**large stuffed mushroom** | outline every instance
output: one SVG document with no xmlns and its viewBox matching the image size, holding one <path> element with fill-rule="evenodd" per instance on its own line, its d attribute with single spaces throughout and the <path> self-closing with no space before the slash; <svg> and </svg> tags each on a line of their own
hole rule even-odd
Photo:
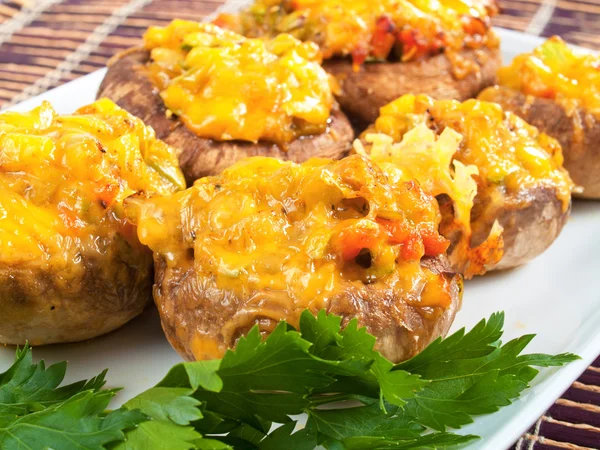
<svg viewBox="0 0 600 450">
<path fill-rule="evenodd" d="M 499 86 L 488 88 L 480 94 L 480 99 L 498 103 L 505 109 L 516 114 L 560 142 L 565 159 L 564 164 L 576 185 L 583 189 L 573 194 L 582 198 L 600 199 L 600 57 L 594 54 L 579 52 L 571 49 L 557 36 L 551 38 L 530 53 L 517 56 L 512 64 L 499 70 Z"/>
<path fill-rule="evenodd" d="M 315 157 L 340 158 L 350 150 L 354 132 L 333 98 L 330 78 L 322 68 L 320 52 L 314 44 L 300 42 L 289 35 L 281 35 L 270 41 L 248 39 L 210 24 L 175 20 L 167 27 L 151 27 L 145 35 L 145 48 L 132 49 L 117 56 L 109 65 L 108 71 L 99 89 L 98 97 L 107 97 L 154 128 L 158 137 L 179 150 L 180 165 L 189 183 L 202 176 L 215 175 L 242 158 L 252 156 L 266 156 L 299 162 Z"/>
<path fill-rule="evenodd" d="M 218 176 L 200 179 L 188 190 L 173 196 L 148 200 L 129 198 L 126 206 L 129 217 L 137 223 L 139 239 L 154 251 L 156 273 L 154 294 L 166 335 L 175 349 L 187 360 L 219 358 L 255 325 L 266 335 L 282 320 L 297 327 L 301 312 L 307 309 L 314 313 L 323 310 L 342 316 L 344 325 L 354 318 L 377 338 L 377 347 L 388 358 L 398 362 L 415 355 L 436 338 L 446 334 L 460 305 L 462 293 L 462 277 L 451 271 L 444 253 L 449 243 L 437 231 L 441 217 L 434 198 L 424 193 L 415 182 L 390 178 L 367 158 L 354 155 L 339 161 L 314 159 L 300 165 L 271 158 L 250 158 L 237 163 Z"/>
<path fill-rule="evenodd" d="M 361 135 L 364 146 L 358 145 L 359 151 L 367 151 L 377 163 L 395 165 L 403 172 L 419 180 L 425 191 L 437 197 L 444 217 L 440 232 L 452 241 L 449 254 L 455 270 L 469 277 L 489 270 L 512 268 L 526 263 L 546 250 L 558 236 L 569 215 L 573 183 L 564 167 L 560 144 L 513 114 L 505 111 L 497 104 L 474 100 L 463 102 L 448 100 L 435 100 L 426 96 L 406 95 L 382 108 L 380 118 Z"/>
<path fill-rule="evenodd" d="M 186 188 L 174 150 L 154 138 L 153 132 L 132 116 L 107 100 L 101 100 L 67 116 L 58 116 L 47 102 L 25 114 L 8 112 L 0 115 L 0 340 L 3 344 L 36 345 L 80 341 L 104 334 L 119 327 L 140 313 L 152 300 L 152 253 L 140 244 L 135 229 L 125 218 L 122 202 L 127 195 L 167 194 Z"/>
<path fill-rule="evenodd" d="M 336 77 L 339 84 L 337 98 L 342 108 L 359 127 L 371 123 L 378 117 L 380 107 L 405 94 L 426 94 L 438 99 L 455 99 L 460 101 L 475 97 L 481 90 L 495 82 L 497 69 L 500 65 L 499 39 L 491 29 L 491 18 L 498 11 L 495 2 L 486 0 L 445 0 L 428 2 L 411 0 L 387 0 L 374 2 L 367 0 L 287 0 L 274 2 L 270 0 L 256 0 L 253 5 L 236 15 L 222 14 L 214 22 L 248 36 L 273 36 L 283 32 L 289 33 L 303 41 L 312 41 L 319 45 L 324 55 L 324 69 Z"/>
</svg>

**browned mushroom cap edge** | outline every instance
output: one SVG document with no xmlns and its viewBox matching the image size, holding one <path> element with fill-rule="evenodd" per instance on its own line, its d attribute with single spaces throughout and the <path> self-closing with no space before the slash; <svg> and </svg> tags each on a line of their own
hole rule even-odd
<svg viewBox="0 0 600 450">
<path fill-rule="evenodd" d="M 423 268 L 446 279 L 451 302 L 446 308 L 431 308 L 425 313 L 409 299 L 395 297 L 391 288 L 384 281 L 362 286 L 349 283 L 328 302 L 327 313 L 341 315 L 343 327 L 352 319 L 357 318 L 359 326 L 364 327 L 377 338 L 376 349 L 392 361 L 402 361 L 417 354 L 436 338 L 446 335 L 461 305 L 462 297 L 462 277 L 452 272 L 446 257 L 442 255 L 435 258 L 425 258 L 420 262 Z M 209 342 L 225 347 L 235 344 L 223 337 L 223 324 L 233 317 L 243 314 L 252 314 L 244 323 L 256 324 L 264 320 L 254 312 L 243 312 L 245 301 L 234 296 L 232 292 L 217 287 L 212 279 L 198 277 L 192 264 L 186 268 L 168 266 L 163 256 L 155 254 L 156 277 L 154 295 L 166 337 L 177 352 L 186 360 L 195 360 L 193 345 L 195 336 L 203 336 Z M 281 292 L 264 290 L 252 293 L 252 298 L 263 296 L 285 295 Z"/>
<path fill-rule="evenodd" d="M 296 162 L 302 162 L 314 157 L 338 159 L 346 155 L 352 144 L 354 133 L 348 120 L 335 103 L 332 111 L 327 132 L 319 135 L 301 137 L 293 141 L 284 149 L 275 144 L 267 142 L 218 141 L 201 137 L 192 132 L 176 117 L 167 113 L 167 108 L 144 68 L 149 59 L 149 52 L 143 49 L 130 49 L 111 61 L 106 75 L 101 84 L 97 96 L 109 98 L 118 105 L 141 119 L 155 130 L 157 137 L 178 149 L 180 165 L 188 183 L 200 177 L 217 174 L 234 163 L 246 157 L 257 156 L 266 156 Z"/>
<path fill-rule="evenodd" d="M 506 110 L 514 113 L 541 131 L 558 140 L 562 147 L 564 158 L 564 165 L 575 184 L 584 188 L 582 193 L 573 193 L 577 197 L 595 199 L 600 199 L 600 119 L 589 112 L 579 109 L 569 112 L 561 105 L 553 100 L 528 96 L 510 88 L 500 87 L 494 87 L 485 90 L 479 95 L 482 100 L 498 103 Z"/>
<path fill-rule="evenodd" d="M 437 99 L 455 99 L 461 101 L 474 97 L 483 89 L 495 83 L 497 70 L 501 64 L 501 55 L 499 49 L 484 48 L 479 50 L 465 50 L 460 54 L 467 60 L 476 62 L 480 68 L 478 72 L 472 73 L 461 79 L 455 78 L 452 74 L 452 62 L 443 54 L 410 62 L 364 63 L 358 72 L 354 70 L 350 61 L 343 59 L 332 59 L 324 62 L 324 69 L 337 78 L 341 89 L 341 94 L 337 98 L 343 110 L 351 120 L 363 127 L 375 121 L 379 115 L 379 108 L 406 94 L 425 94 Z"/>
</svg>

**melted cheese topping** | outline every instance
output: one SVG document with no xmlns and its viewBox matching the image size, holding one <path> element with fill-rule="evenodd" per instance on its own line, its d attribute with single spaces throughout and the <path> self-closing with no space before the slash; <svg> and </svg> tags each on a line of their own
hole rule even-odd
<svg viewBox="0 0 600 450">
<path fill-rule="evenodd" d="M 456 231 L 460 232 L 460 240 L 453 239 L 453 245 L 448 254 L 452 266 L 467 278 L 484 273 L 502 258 L 503 246 L 501 234 L 502 229 L 498 224 L 494 225 L 487 239 L 475 248 L 471 248 L 471 213 L 478 188 L 473 176 L 478 175 L 478 167 L 471 165 L 466 166 L 454 158 L 463 136 L 449 128 L 444 129 L 439 137 L 423 123 L 401 135 L 401 142 L 395 142 L 391 136 L 381 133 L 365 133 L 362 137 L 366 146 L 358 139 L 354 144 L 354 149 L 357 153 L 367 155 L 375 162 L 393 179 L 407 178 L 417 180 L 427 193 L 437 196 L 448 196 L 452 202 L 451 217 L 445 217 L 440 226 L 441 233 L 446 236 L 453 236 Z"/>
<path fill-rule="evenodd" d="M 494 1 L 476 0 L 386 0 L 373 2 L 368 0 L 296 0 L 290 1 L 270 0 L 257 0 L 250 8 L 237 16 L 223 15 L 216 19 L 216 23 L 237 30 L 242 34 L 251 36 L 272 35 L 282 32 L 290 33 L 304 41 L 313 41 L 319 44 L 326 58 L 351 55 L 355 64 L 361 64 L 367 59 L 384 60 L 395 56 L 402 61 L 409 61 L 425 56 L 445 52 L 451 53 L 467 48 L 479 48 L 483 46 L 498 47 L 498 40 L 491 30 L 489 17 L 497 13 Z"/>
<path fill-rule="evenodd" d="M 81 256 L 102 256 L 114 234 L 118 234 L 133 246 L 139 245 L 132 227 L 127 223 L 122 210 L 122 199 L 134 193 L 155 193 L 166 194 L 185 188 L 185 182 L 179 169 L 174 150 L 154 137 L 154 132 L 140 121 L 105 98 L 80 109 L 74 115 L 58 116 L 47 101 L 29 113 L 0 113 L 0 254 L 2 263 L 11 264 L 25 263 L 61 268 L 72 267 L 75 274 L 82 270 Z"/>
<path fill-rule="evenodd" d="M 570 48 L 561 38 L 554 36 L 546 41 L 531 53 L 519 55 L 513 61 L 511 65 L 501 68 L 498 72 L 499 84 L 520 91 L 525 94 L 537 97 L 554 99 L 563 105 L 567 111 L 572 111 L 575 107 L 580 107 L 600 118 L 600 56 L 576 51 Z"/>
<path fill-rule="evenodd" d="M 144 36 L 145 46 L 152 54 L 148 68 L 166 106 L 199 136 L 219 140 L 269 141 L 281 144 L 289 143 L 300 136 L 319 134 L 326 131 L 333 100 L 329 77 L 321 67 L 321 54 L 314 44 L 302 43 L 289 35 L 280 35 L 269 41 L 248 39 L 210 24 L 176 20 L 166 27 L 150 27 Z"/>
<path fill-rule="evenodd" d="M 449 128 L 445 129 L 439 137 L 424 124 L 420 124 L 400 137 L 400 142 L 394 142 L 394 138 L 384 133 L 374 134 L 369 133 L 363 136 L 368 146 L 368 153 L 364 148 L 361 142 L 357 140 L 354 144 L 355 151 L 360 154 L 368 154 L 387 174 L 399 174 L 394 177 L 417 180 L 422 188 L 430 194 L 435 196 L 447 194 L 454 200 L 457 219 L 462 223 L 470 224 L 470 214 L 477 191 L 477 185 L 472 175 L 478 175 L 478 168 L 472 165 L 466 166 L 453 158 L 463 138 L 460 134 Z"/>
<path fill-rule="evenodd" d="M 189 189 L 170 197 L 138 201 L 128 200 L 128 213 L 137 224 L 140 241 L 165 258 L 168 265 L 182 271 L 192 267 L 199 286 L 208 286 L 210 282 L 243 300 L 250 309 L 253 299 L 269 297 L 256 292 L 279 292 L 285 295 L 273 295 L 272 301 L 286 302 L 285 307 L 271 311 L 267 303 L 254 306 L 263 310 L 258 315 L 295 323 L 303 309 L 308 308 L 316 312 L 326 307 L 329 300 L 355 284 L 383 282 L 392 288 L 398 298 L 405 299 L 423 307 L 447 307 L 451 301 L 446 278 L 424 268 L 421 264 L 422 257 L 442 255 L 449 243 L 437 232 L 440 216 L 435 199 L 422 191 L 415 182 L 389 178 L 366 158 L 354 155 L 339 161 L 313 159 L 301 165 L 262 157 L 249 158 L 234 165 L 218 176 L 200 179 Z M 279 317 L 282 311 L 293 311 L 289 316 Z M 197 345 L 204 348 L 206 341 Z"/>
<path fill-rule="evenodd" d="M 423 124 L 438 132 L 450 128 L 462 134 L 463 140 L 453 159 L 467 165 L 473 165 L 479 170 L 475 179 L 480 190 L 502 184 L 510 193 L 516 193 L 525 188 L 531 188 L 542 185 L 554 186 L 565 209 L 569 206 L 573 185 L 563 165 L 563 158 L 561 148 L 557 141 L 542 133 L 512 113 L 503 111 L 499 105 L 477 100 L 468 100 L 462 103 L 452 100 L 435 101 L 427 96 L 406 95 L 381 108 L 380 116 L 371 130 L 391 136 L 394 141 L 399 142 L 406 132 L 418 125 Z"/>
<path fill-rule="evenodd" d="M 473 100 L 462 103 L 450 100 L 436 101 L 426 96 L 406 95 L 381 108 L 379 119 L 361 137 L 368 147 L 365 151 L 360 141 L 354 145 L 357 152 L 367 153 L 386 170 L 400 171 L 419 181 L 425 191 L 436 196 L 447 196 L 453 204 L 440 228 L 444 236 L 458 236 L 449 252 L 450 262 L 468 278 L 484 273 L 501 259 L 503 252 L 502 228 L 496 221 L 485 240 L 475 248 L 471 244 L 472 231 L 471 214 L 477 195 L 501 203 L 506 192 L 516 194 L 527 188 L 546 186 L 555 188 L 564 209 L 568 209 L 573 184 L 562 165 L 563 159 L 560 144 L 511 113 L 505 112 L 496 104 Z"/>
</svg>

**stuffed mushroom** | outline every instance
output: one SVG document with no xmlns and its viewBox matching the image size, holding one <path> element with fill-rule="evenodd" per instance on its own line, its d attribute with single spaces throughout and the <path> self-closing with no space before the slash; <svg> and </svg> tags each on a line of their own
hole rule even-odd
<svg viewBox="0 0 600 450">
<path fill-rule="evenodd" d="M 377 1 L 361 0 L 256 0 L 252 6 L 237 15 L 222 14 L 214 22 L 248 36 L 272 36 L 285 32 L 302 40 L 316 42 L 324 54 L 324 68 L 337 78 L 340 88 L 338 100 L 343 110 L 359 125 L 371 123 L 375 120 L 381 107 L 404 94 L 421 93 L 437 98 L 464 100 L 474 97 L 484 88 L 494 83 L 500 61 L 499 40 L 491 28 L 491 17 L 498 12 L 494 0 L 444 0 L 438 1 L 392 0 Z"/>
<path fill-rule="evenodd" d="M 187 360 L 219 358 L 255 325 L 266 335 L 282 320 L 297 327 L 301 312 L 306 309 L 316 313 L 323 310 L 342 316 L 345 324 L 354 318 L 378 339 L 377 348 L 394 361 L 409 358 L 447 332 L 461 301 L 462 277 L 452 272 L 444 254 L 449 242 L 438 233 L 440 214 L 435 199 L 422 191 L 416 182 L 388 176 L 367 158 L 354 155 L 339 161 L 313 159 L 300 165 L 271 158 L 257 157 L 240 161 L 218 176 L 199 179 L 190 189 L 172 196 L 147 200 L 130 198 L 126 207 L 131 220 L 137 223 L 139 239 L 154 251 L 156 271 L 154 294 L 166 335 L 175 349 Z"/>
<path fill-rule="evenodd" d="M 418 180 L 427 192 L 437 197 L 444 217 L 440 232 L 452 241 L 449 252 L 454 269 L 468 277 L 493 269 L 505 269 L 524 264 L 543 252 L 557 238 L 569 215 L 573 183 L 564 167 L 560 144 L 513 114 L 505 111 L 497 104 L 474 100 L 463 102 L 448 100 L 436 101 L 426 96 L 406 95 L 383 107 L 378 120 L 363 133 L 362 138 L 366 146 L 358 145 L 358 150 L 368 152 L 377 163 L 391 164 Z"/>
<path fill-rule="evenodd" d="M 482 100 L 496 102 L 559 141 L 562 147 L 565 160 L 564 164 L 573 180 L 583 190 L 573 193 L 577 196 L 592 199 L 600 199 L 600 56 L 571 49 L 561 38 L 554 36 L 530 53 L 518 56 L 512 64 L 499 70 L 499 86 L 487 89 L 479 95 Z"/>
<path fill-rule="evenodd" d="M 158 137 L 179 150 L 180 165 L 189 183 L 202 176 L 217 174 L 238 160 L 250 156 L 268 156 L 300 162 L 316 156 L 320 157 L 339 158 L 349 151 L 353 137 L 353 130 L 333 98 L 331 80 L 320 65 L 322 55 L 315 44 L 301 42 L 289 35 L 281 35 L 272 40 L 248 39 L 210 24 L 175 20 L 166 27 L 151 27 L 144 36 L 144 48 L 130 50 L 120 55 L 109 64 L 108 72 L 99 89 L 98 96 L 106 96 L 154 128 Z"/>
<path fill-rule="evenodd" d="M 85 340 L 108 332 L 119 327 L 142 312 L 152 299 L 152 253 L 140 244 L 135 229 L 125 218 L 122 201 L 127 195 L 168 194 L 186 187 L 173 150 L 155 138 L 153 132 L 132 116 L 107 100 L 101 100 L 70 115 L 58 116 L 47 102 L 28 113 L 0 113 L 0 342 L 7 344 L 29 344 L 36 345 Z"/>
</svg>

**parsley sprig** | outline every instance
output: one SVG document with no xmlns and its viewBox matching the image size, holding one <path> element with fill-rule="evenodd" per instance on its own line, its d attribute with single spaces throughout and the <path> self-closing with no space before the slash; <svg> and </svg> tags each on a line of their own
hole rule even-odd
<svg viewBox="0 0 600 450">
<path fill-rule="evenodd" d="M 103 389 L 106 371 L 92 379 L 60 387 L 66 372 L 66 362 L 46 368 L 43 362 L 34 365 L 30 346 L 17 350 L 14 365 L 0 375 L 0 449 L 86 449 L 263 450 L 283 449 L 311 450 L 320 445 L 329 450 L 445 448 L 466 443 L 478 437 L 450 432 L 473 421 L 473 416 L 492 413 L 518 397 L 538 372 L 534 367 L 560 366 L 579 358 L 574 355 L 520 354 L 533 337 L 529 335 L 501 344 L 503 313 L 494 314 L 467 332 L 463 329 L 445 339 L 438 339 L 417 356 L 396 366 L 374 350 L 375 339 L 353 320 L 342 330 L 340 317 L 320 313 L 316 317 L 305 311 L 297 331 L 283 322 L 264 340 L 256 327 L 220 360 L 180 363 L 173 367 L 159 384 L 112 411 L 106 410 L 116 389 Z M 307 416 L 306 427 L 298 426 L 298 414 Z"/>
</svg>

